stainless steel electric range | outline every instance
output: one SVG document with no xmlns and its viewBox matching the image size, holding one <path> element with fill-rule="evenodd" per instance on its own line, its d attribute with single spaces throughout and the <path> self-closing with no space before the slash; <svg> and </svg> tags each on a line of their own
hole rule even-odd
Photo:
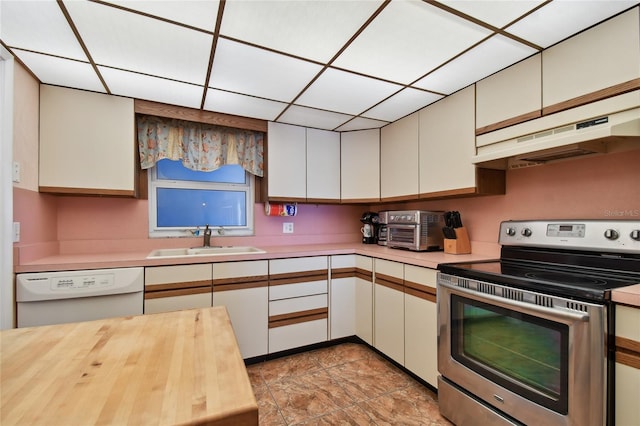
<svg viewBox="0 0 640 426">
<path fill-rule="evenodd" d="M 441 413 L 458 425 L 477 424 L 613 425 L 612 399 L 614 374 L 614 310 L 611 304 L 611 290 L 640 283 L 640 220 L 538 220 L 502 222 L 500 228 L 501 257 L 494 261 L 442 264 L 438 276 L 438 342 L 439 400 Z"/>
</svg>

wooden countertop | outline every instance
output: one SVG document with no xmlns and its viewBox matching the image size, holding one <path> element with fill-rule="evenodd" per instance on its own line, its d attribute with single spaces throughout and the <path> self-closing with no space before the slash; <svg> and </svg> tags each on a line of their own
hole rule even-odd
<svg viewBox="0 0 640 426">
<path fill-rule="evenodd" d="M 258 408 L 227 312 L 224 306 L 59 325 L 6 330 L 1 332 L 1 356 L 0 425 L 75 425 L 108 424 L 172 425 L 178 424 L 201 425 L 258 425 Z"/>
</svg>

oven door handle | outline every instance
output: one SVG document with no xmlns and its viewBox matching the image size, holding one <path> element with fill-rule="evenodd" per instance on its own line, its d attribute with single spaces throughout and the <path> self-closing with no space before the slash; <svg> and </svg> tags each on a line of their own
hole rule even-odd
<svg viewBox="0 0 640 426">
<path fill-rule="evenodd" d="M 446 288 L 454 292 L 470 296 L 481 297 L 486 300 L 489 300 L 505 308 L 510 308 L 517 307 L 527 311 L 539 313 L 547 317 L 560 318 L 574 322 L 578 321 L 583 322 L 588 322 L 590 317 L 589 313 L 583 312 L 573 312 L 558 308 L 551 308 L 498 296 L 492 295 L 466 288 L 457 286 L 444 282 L 439 282 L 438 285 Z"/>
</svg>

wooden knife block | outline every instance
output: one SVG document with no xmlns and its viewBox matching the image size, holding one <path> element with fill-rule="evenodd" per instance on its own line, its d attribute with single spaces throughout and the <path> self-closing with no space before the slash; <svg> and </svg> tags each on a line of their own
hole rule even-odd
<svg viewBox="0 0 640 426">
<path fill-rule="evenodd" d="M 469 239 L 468 234 L 465 227 L 461 227 L 459 228 L 454 228 L 456 235 L 456 239 L 444 239 L 444 252 L 451 254 L 471 254 L 471 247 Z"/>
</svg>

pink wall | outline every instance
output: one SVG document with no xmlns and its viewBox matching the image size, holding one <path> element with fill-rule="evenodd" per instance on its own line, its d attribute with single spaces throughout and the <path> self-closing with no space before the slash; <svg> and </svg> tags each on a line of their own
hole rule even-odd
<svg viewBox="0 0 640 426">
<path fill-rule="evenodd" d="M 483 251 L 483 246 L 495 248 L 499 221 L 511 219 L 561 218 L 603 219 L 620 215 L 624 219 L 640 219 L 640 150 L 574 160 L 507 172 L 507 195 L 369 206 L 300 205 L 297 217 L 286 218 L 265 216 L 262 203 L 255 206 L 255 237 L 226 237 L 223 243 L 231 245 L 286 245 L 290 244 L 359 242 L 360 216 L 363 211 L 408 208 L 417 208 L 431 210 L 459 210 L 474 244 L 474 250 Z M 52 244 L 57 244 L 60 253 L 104 252 L 149 250 L 161 247 L 179 247 L 198 244 L 200 239 L 148 239 L 147 201 L 138 200 L 89 197 L 57 197 L 24 190 L 14 189 L 14 218 L 22 223 L 22 242 L 16 246 L 32 248 L 41 245 L 50 250 Z M 285 221 L 294 223 L 295 234 L 282 234 L 282 225 Z M 39 251 L 29 250 L 29 256 L 42 255 L 42 247 Z"/>
</svg>

